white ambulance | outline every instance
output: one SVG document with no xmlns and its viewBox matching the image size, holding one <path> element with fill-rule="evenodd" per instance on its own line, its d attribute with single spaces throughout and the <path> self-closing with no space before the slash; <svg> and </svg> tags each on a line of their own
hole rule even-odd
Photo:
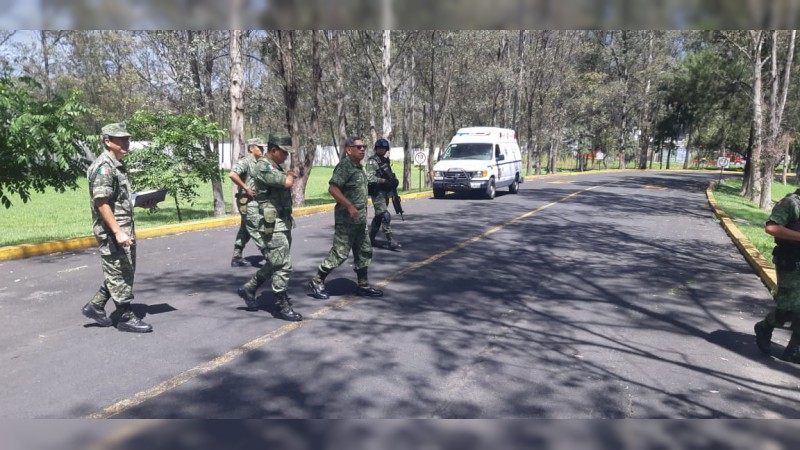
<svg viewBox="0 0 800 450">
<path fill-rule="evenodd" d="M 494 199 L 497 188 L 508 187 L 510 193 L 516 194 L 523 179 L 521 163 L 521 154 L 514 130 L 494 127 L 471 127 L 459 129 L 433 168 L 433 193 L 435 198 L 442 199 L 447 191 L 464 192 L 478 192 L 488 199 Z"/>
</svg>

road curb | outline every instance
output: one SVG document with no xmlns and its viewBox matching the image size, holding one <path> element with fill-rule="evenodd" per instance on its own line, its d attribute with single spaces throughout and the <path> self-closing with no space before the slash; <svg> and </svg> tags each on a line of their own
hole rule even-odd
<svg viewBox="0 0 800 450">
<path fill-rule="evenodd" d="M 772 291 L 776 288 L 777 280 L 775 269 L 742 232 L 738 228 L 727 214 L 719 208 L 713 193 L 714 188 L 717 182 L 712 180 L 707 188 L 706 193 L 708 201 L 716 216 L 720 221 L 726 232 L 751 266 L 759 276 L 764 284 Z"/>
<path fill-rule="evenodd" d="M 97 246 L 97 242 L 94 236 L 83 236 L 74 238 L 19 245 L 0 247 L 0 261 L 10 260 L 83 249 Z M 141 239 L 181 233 L 184 232 L 240 225 L 240 217 L 236 215 L 178 224 L 165 225 L 142 229 L 136 231 L 137 238 Z M 335 203 L 298 208 L 292 212 L 295 217 L 330 211 L 334 209 Z M 402 194 L 401 199 L 409 199 L 433 196 L 430 190 L 417 193 Z"/>
</svg>

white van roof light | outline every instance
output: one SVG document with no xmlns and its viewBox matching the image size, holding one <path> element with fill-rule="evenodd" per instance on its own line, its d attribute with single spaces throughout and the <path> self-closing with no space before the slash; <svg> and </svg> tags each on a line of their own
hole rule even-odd
<svg viewBox="0 0 800 450">
<path fill-rule="evenodd" d="M 500 138 L 514 139 L 515 140 L 517 139 L 517 135 L 515 131 L 511 129 L 488 127 L 470 127 L 468 128 L 461 128 L 456 132 L 456 136 L 496 136 Z"/>
</svg>

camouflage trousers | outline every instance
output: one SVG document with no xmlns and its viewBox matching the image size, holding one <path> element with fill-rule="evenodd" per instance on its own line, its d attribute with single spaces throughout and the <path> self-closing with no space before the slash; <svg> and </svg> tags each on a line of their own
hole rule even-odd
<svg viewBox="0 0 800 450">
<path fill-rule="evenodd" d="M 134 298 L 133 291 L 134 276 L 136 264 L 136 246 L 132 246 L 127 248 L 119 248 L 109 254 L 101 254 L 101 264 L 104 277 L 104 281 L 99 291 L 91 301 L 98 305 L 103 306 L 112 298 L 117 307 L 124 306 L 128 306 Z"/>
<path fill-rule="evenodd" d="M 776 270 L 777 278 L 777 288 L 774 294 L 774 298 L 776 302 L 776 308 L 765 317 L 764 321 L 768 326 L 773 328 L 784 326 L 787 322 L 791 323 L 790 327 L 793 331 L 800 332 L 800 270 L 789 272 L 781 270 Z"/>
<path fill-rule="evenodd" d="M 372 200 L 374 208 L 374 216 L 370 228 L 370 235 L 376 235 L 379 228 L 384 233 L 389 241 L 393 241 L 393 237 L 391 225 L 384 220 L 385 213 L 388 212 L 387 196 L 382 192 L 377 195 L 372 196 Z"/>
<path fill-rule="evenodd" d="M 319 269 L 322 273 L 327 274 L 337 267 L 344 263 L 347 259 L 351 250 L 354 256 L 354 270 L 359 271 L 359 270 L 368 268 L 371 263 L 373 252 L 368 236 L 366 224 L 336 224 L 335 229 L 333 245 L 327 256 L 320 265 Z"/>
<path fill-rule="evenodd" d="M 269 236 L 262 236 L 266 242 L 266 246 L 262 252 L 265 258 L 264 264 L 258 271 L 255 276 L 255 286 L 247 286 L 250 287 L 258 287 L 266 281 L 271 279 L 271 287 L 273 292 L 282 292 L 287 290 L 290 276 L 292 272 L 292 266 L 290 253 L 291 247 L 291 231 L 287 230 L 285 231 L 275 231 Z"/>
<path fill-rule="evenodd" d="M 791 311 L 796 313 L 800 313 L 800 270 L 788 272 L 777 270 L 777 288 L 774 297 L 777 304 L 776 308 L 782 310 Z"/>
<path fill-rule="evenodd" d="M 240 226 L 236 236 L 234 247 L 234 257 L 241 257 L 245 245 L 252 239 L 259 250 L 263 253 L 265 246 L 264 241 L 261 235 L 258 231 L 258 225 L 261 218 L 258 209 L 258 203 L 255 201 L 250 201 L 247 205 L 246 210 L 246 214 L 240 214 L 241 218 Z"/>
</svg>

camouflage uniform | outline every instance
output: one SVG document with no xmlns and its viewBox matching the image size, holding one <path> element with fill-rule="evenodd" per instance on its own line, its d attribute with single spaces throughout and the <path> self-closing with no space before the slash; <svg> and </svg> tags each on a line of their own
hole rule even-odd
<svg viewBox="0 0 800 450">
<path fill-rule="evenodd" d="M 247 200 L 246 191 L 240 188 L 238 193 L 237 206 L 241 215 L 240 227 L 237 233 L 234 248 L 233 258 L 242 258 L 242 252 L 247 243 L 252 238 L 260 252 L 264 253 L 264 242 L 258 230 L 258 223 L 260 219 L 258 203 L 252 199 L 247 202 L 245 207 L 242 207 L 241 200 Z M 257 160 L 251 153 L 241 157 L 232 169 L 251 190 L 255 191 L 255 177 Z"/>
<path fill-rule="evenodd" d="M 113 299 L 117 308 L 118 316 L 116 326 L 118 330 L 130 332 L 151 332 L 152 327 L 133 314 L 132 308 L 134 275 L 136 267 L 136 243 L 132 195 L 125 164 L 118 159 L 129 150 L 129 135 L 124 122 L 104 126 L 102 130 L 105 143 L 108 138 L 107 149 L 88 168 L 87 173 L 94 234 L 98 243 L 104 280 L 98 292 L 81 310 L 82 314 L 105 327 L 114 325 L 114 321 L 106 316 L 104 308 L 109 299 Z M 102 208 L 109 207 L 119 231 L 126 234 L 130 240 L 130 246 L 124 247 L 129 241 L 117 242 L 111 225 L 105 221 L 97 204 L 97 200 L 103 200 Z"/>
<path fill-rule="evenodd" d="M 388 198 L 391 182 L 396 179 L 394 174 L 391 169 L 391 161 L 387 156 L 382 157 L 376 154 L 370 157 L 367 162 L 366 172 L 368 185 L 373 194 L 371 197 L 374 209 L 374 216 L 370 228 L 369 234 L 370 240 L 374 246 L 374 241 L 379 229 L 384 233 L 391 246 L 397 246 L 390 224 L 391 220 L 391 216 L 388 210 Z M 384 178 L 387 176 L 391 178 Z"/>
<path fill-rule="evenodd" d="M 129 306 L 134 297 L 133 286 L 136 263 L 136 254 L 135 233 L 133 217 L 133 206 L 130 195 L 131 191 L 125 164 L 114 157 L 109 151 L 104 151 L 86 171 L 89 180 L 90 202 L 93 224 L 93 232 L 99 245 L 104 281 L 99 291 L 91 301 L 102 308 L 109 299 L 113 299 L 118 308 Z M 122 231 L 129 235 L 135 243 L 129 247 L 123 247 L 116 244 L 113 234 L 101 216 L 95 203 L 97 198 L 108 198 L 116 221 Z"/>
<path fill-rule="evenodd" d="M 358 277 L 359 288 L 369 288 L 369 283 L 367 277 L 367 271 L 372 259 L 372 247 L 369 242 L 366 225 L 367 219 L 367 184 L 363 166 L 352 161 L 349 157 L 345 157 L 335 167 L 329 183 L 337 186 L 345 197 L 352 203 L 359 213 L 357 218 L 352 218 L 344 204 L 337 203 L 334 210 L 335 228 L 333 244 L 328 254 L 318 268 L 317 274 L 311 282 L 312 288 L 315 284 L 321 286 L 328 274 L 346 261 L 351 250 L 354 256 L 354 269 Z"/>
<path fill-rule="evenodd" d="M 777 277 L 777 286 L 773 296 L 776 303 L 775 309 L 768 314 L 764 320 L 756 324 L 755 329 L 758 347 L 765 353 L 769 353 L 772 330 L 776 327 L 783 326 L 787 321 L 792 323 L 790 327 L 793 333 L 784 353 L 783 358 L 800 364 L 800 241 L 789 241 L 776 238 L 776 246 L 773 251 L 773 261 L 775 265 Z M 783 198 L 773 209 L 767 223 L 773 222 L 777 224 L 796 231 L 800 231 L 800 189 Z"/>
<path fill-rule="evenodd" d="M 290 189 L 285 187 L 288 176 L 283 167 L 271 160 L 266 153 L 256 164 L 253 177 L 254 182 L 255 200 L 259 217 L 257 228 L 261 240 L 264 244 L 262 251 L 265 258 L 264 266 L 240 290 L 240 295 L 247 301 L 249 306 L 255 302 L 255 292 L 266 280 L 271 279 L 271 287 L 274 294 L 279 316 L 291 320 L 299 320 L 303 317 L 292 310 L 292 304 L 287 294 L 289 279 L 292 272 L 292 266 L 290 253 L 292 240 L 291 231 L 295 225 L 292 216 L 292 199 Z M 270 143 L 278 145 L 287 153 L 291 153 L 291 142 L 288 135 L 272 133 Z"/>
<path fill-rule="evenodd" d="M 284 187 L 287 176 L 281 166 L 264 156 L 258 162 L 255 173 L 256 209 L 260 217 L 258 221 L 257 228 L 260 238 L 265 244 L 263 253 L 266 259 L 265 265 L 258 271 L 255 278 L 256 287 L 271 277 L 272 281 L 272 291 L 277 292 L 286 291 L 292 268 L 290 255 L 291 237 L 291 231 L 293 227 L 291 191 Z"/>
</svg>

